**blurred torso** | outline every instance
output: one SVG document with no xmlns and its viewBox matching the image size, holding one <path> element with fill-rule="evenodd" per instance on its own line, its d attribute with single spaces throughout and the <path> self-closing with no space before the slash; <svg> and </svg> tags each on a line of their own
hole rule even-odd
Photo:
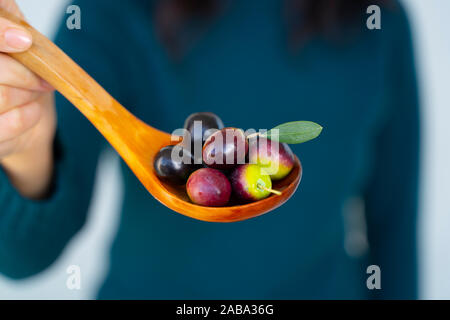
<svg viewBox="0 0 450 320">
<path fill-rule="evenodd" d="M 319 140 L 292 147 L 304 166 L 304 176 L 297 193 L 282 207 L 266 215 L 247 221 L 230 224 L 216 224 L 197 221 L 172 212 L 151 198 L 124 164 L 125 196 L 120 227 L 111 254 L 111 270 L 99 298 L 292 298 L 362 298 L 366 289 L 360 259 L 348 256 L 344 249 L 345 227 L 343 208 L 346 201 L 360 192 L 371 166 L 372 139 L 383 113 L 381 97 L 383 82 L 382 66 L 384 62 L 374 43 L 375 38 L 359 37 L 345 44 L 333 43 L 319 38 L 311 40 L 296 55 L 289 51 L 286 39 L 281 6 L 278 1 L 262 1 L 253 9 L 248 1 L 235 3 L 209 28 L 201 39 L 177 62 L 171 60 L 157 40 L 153 29 L 141 30 L 141 49 L 136 55 L 136 64 L 130 67 L 130 77 L 137 79 L 134 97 L 125 103 L 139 117 L 154 127 L 170 132 L 182 126 L 185 118 L 193 112 L 210 111 L 220 116 L 226 125 L 244 128 L 269 128 L 284 122 L 296 120 L 312 120 L 325 127 Z M 136 18 L 135 25 L 143 22 Z"/>
</svg>

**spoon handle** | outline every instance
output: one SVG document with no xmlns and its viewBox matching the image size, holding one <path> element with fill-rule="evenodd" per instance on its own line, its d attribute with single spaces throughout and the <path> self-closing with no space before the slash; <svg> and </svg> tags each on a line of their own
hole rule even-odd
<svg viewBox="0 0 450 320">
<path fill-rule="evenodd" d="M 88 119 L 116 149 L 120 149 L 127 148 L 127 142 L 126 133 L 140 121 L 121 105 L 105 90 L 68 56 L 51 41 L 23 20 L 0 8 L 0 16 L 18 24 L 24 27 L 32 34 L 33 40 L 33 44 L 31 48 L 25 52 L 17 53 L 10 53 L 9 55 L 48 82 L 84 114 Z"/>
</svg>

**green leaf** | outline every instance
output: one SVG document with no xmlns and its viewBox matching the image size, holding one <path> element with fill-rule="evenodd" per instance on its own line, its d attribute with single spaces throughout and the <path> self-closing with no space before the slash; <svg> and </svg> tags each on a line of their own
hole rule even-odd
<svg viewBox="0 0 450 320">
<path fill-rule="evenodd" d="M 266 133 L 261 136 L 263 136 L 273 140 L 276 140 L 282 143 L 293 144 L 297 144 L 305 142 L 314 139 L 318 137 L 322 131 L 323 127 L 316 123 L 308 121 L 295 121 L 282 124 L 270 130 Z"/>
</svg>

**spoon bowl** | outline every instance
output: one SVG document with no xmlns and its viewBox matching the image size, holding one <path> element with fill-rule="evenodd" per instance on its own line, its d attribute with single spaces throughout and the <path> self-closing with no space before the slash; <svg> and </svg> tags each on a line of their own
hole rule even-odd
<svg viewBox="0 0 450 320">
<path fill-rule="evenodd" d="M 204 207 L 191 203 L 187 195 L 184 187 L 175 187 L 165 183 L 157 177 L 153 165 L 153 160 L 161 148 L 178 143 L 181 139 L 147 125 L 133 115 L 121 105 L 81 68 L 52 42 L 33 28 L 26 22 L 4 10 L 0 8 L 0 16 L 21 25 L 33 35 L 33 45 L 27 52 L 15 53 L 8 54 L 27 67 L 49 83 L 74 105 L 99 131 L 115 149 L 153 197 L 172 210 L 195 219 L 212 222 L 232 222 L 244 220 L 264 214 L 277 208 L 287 201 L 295 192 L 300 182 L 302 174 L 302 168 L 300 162 L 296 156 L 294 169 L 286 178 L 279 182 L 274 183 L 273 188 L 282 191 L 281 195 L 273 195 L 263 200 L 243 205 L 232 205 L 225 207 Z"/>
</svg>

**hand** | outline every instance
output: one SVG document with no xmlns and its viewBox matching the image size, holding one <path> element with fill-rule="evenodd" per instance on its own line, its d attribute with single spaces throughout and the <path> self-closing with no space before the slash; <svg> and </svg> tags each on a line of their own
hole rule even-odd
<svg viewBox="0 0 450 320">
<path fill-rule="evenodd" d="M 35 74 L 6 54 L 26 51 L 32 44 L 32 37 L 26 29 L 0 17 L 0 154 L 0 164 L 9 176 L 11 182 L 22 195 L 31 198 L 38 198 L 44 195 L 51 179 L 53 168 L 53 143 L 56 126 L 56 121 L 53 88 Z M 23 16 L 15 2 L 11 0 L 0 0 L 0 7 L 22 18 Z"/>
</svg>

